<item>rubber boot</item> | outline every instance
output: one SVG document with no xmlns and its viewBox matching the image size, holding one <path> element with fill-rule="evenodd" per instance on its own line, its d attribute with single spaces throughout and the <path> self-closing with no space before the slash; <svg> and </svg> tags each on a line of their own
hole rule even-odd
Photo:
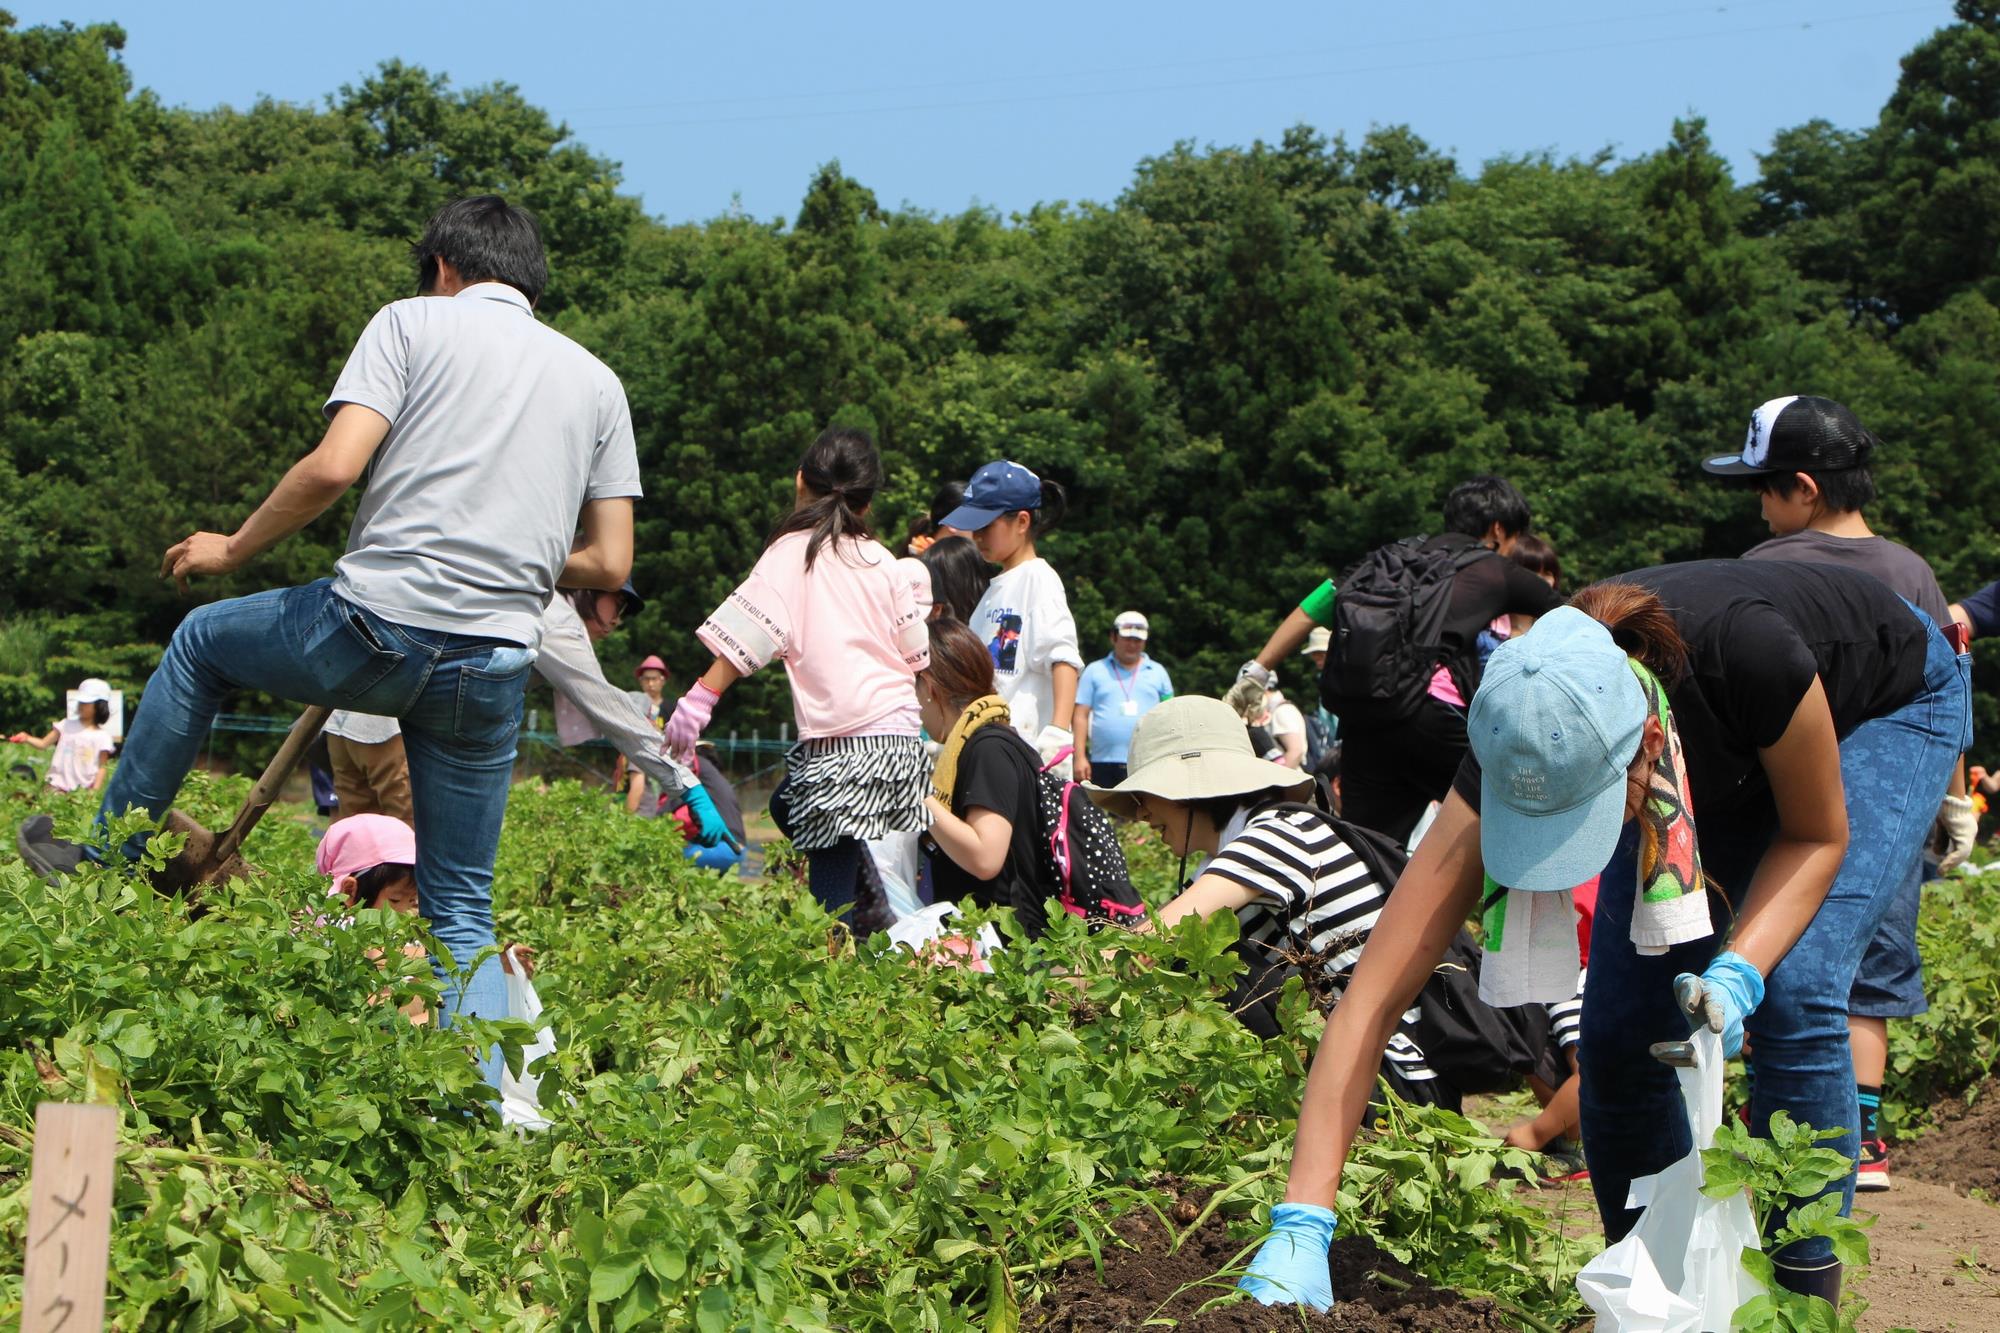
<svg viewBox="0 0 2000 1333">
<path fill-rule="evenodd" d="M 1829 1256 L 1821 1259 L 1790 1262 L 1783 1259 L 1774 1259 L 1774 1274 L 1780 1287 L 1792 1293 L 1822 1298 L 1837 1309 L 1839 1305 L 1843 1266 L 1836 1258 Z"/>
</svg>

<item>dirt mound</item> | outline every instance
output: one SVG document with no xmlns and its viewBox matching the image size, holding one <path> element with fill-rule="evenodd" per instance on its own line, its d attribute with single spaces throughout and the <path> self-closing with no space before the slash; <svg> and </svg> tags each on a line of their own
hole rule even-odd
<svg viewBox="0 0 2000 1333">
<path fill-rule="evenodd" d="M 1167 1253 L 1172 1240 L 1157 1218 L 1143 1210 L 1120 1220 L 1115 1229 L 1137 1251 L 1105 1245 L 1103 1283 L 1088 1259 L 1073 1260 L 1062 1269 L 1056 1289 L 1038 1309 L 1025 1312 L 1024 1325 L 1056 1333 L 1115 1333 L 1140 1329 L 1149 1318 L 1174 1318 L 1177 1333 L 1290 1333 L 1323 1328 L 1355 1333 L 1422 1330 L 1432 1333 L 1511 1333 L 1512 1327 L 1489 1301 L 1468 1299 L 1432 1285 L 1362 1238 L 1336 1238 L 1330 1260 L 1333 1290 L 1340 1299 L 1328 1315 L 1308 1314 L 1302 1322 L 1296 1307 L 1268 1307 L 1245 1301 L 1196 1315 L 1202 1305 L 1233 1290 L 1233 1279 L 1214 1277 L 1221 1268 L 1241 1269 L 1249 1256 L 1238 1257 L 1250 1242 L 1230 1238 L 1220 1215 L 1212 1217 L 1174 1253 Z"/>
<path fill-rule="evenodd" d="M 2000 1079 L 1990 1079 L 1969 1098 L 1950 1098 L 1935 1107 L 1933 1127 L 1910 1143 L 1891 1145 L 1890 1172 L 1954 1188 L 1962 1193 L 1976 1187 L 2000 1198 Z"/>
</svg>

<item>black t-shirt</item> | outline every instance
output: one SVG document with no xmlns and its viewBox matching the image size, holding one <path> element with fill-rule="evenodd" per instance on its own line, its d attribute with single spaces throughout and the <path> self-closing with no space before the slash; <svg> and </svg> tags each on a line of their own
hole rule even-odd
<svg viewBox="0 0 2000 1333">
<path fill-rule="evenodd" d="M 1768 792 L 1758 752 L 1779 740 L 1817 674 L 1826 692 L 1837 734 L 1843 739 L 1862 723 L 1903 706 L 1922 685 L 1928 632 L 1906 603 L 1877 578 L 1839 566 L 1770 561 L 1711 560 L 1656 567 L 1617 577 L 1653 591 L 1668 608 L 1689 648 L 1689 671 L 1667 691 L 1688 760 L 1690 792 L 1696 812 L 1730 808 Z M 1476 810 L 1480 792 L 1479 765 L 1469 748 L 1453 786 Z"/>
<path fill-rule="evenodd" d="M 994 880 L 978 880 L 941 850 L 933 851 L 932 870 L 935 899 L 940 901 L 969 899 L 980 906 L 1011 906 L 1031 939 L 1046 930 L 1045 898 L 1056 893 L 1055 887 L 1039 884 L 1039 851 L 1040 822 L 1038 796 L 1039 757 L 1035 749 L 1008 726 L 994 723 L 973 733 L 960 753 L 951 810 L 962 819 L 973 807 L 992 810 L 1007 818 L 1013 826 L 1006 858 Z"/>
<path fill-rule="evenodd" d="M 1538 575 L 1512 560 L 1491 551 L 1469 559 L 1454 575 L 1441 634 L 1445 664 L 1451 667 L 1462 694 L 1469 699 L 1478 686 L 1479 661 L 1475 648 L 1477 638 L 1500 614 L 1544 615 L 1562 605 L 1563 598 Z M 1448 532 L 1430 539 L 1427 546 L 1455 551 L 1478 544 L 1476 537 Z"/>
</svg>

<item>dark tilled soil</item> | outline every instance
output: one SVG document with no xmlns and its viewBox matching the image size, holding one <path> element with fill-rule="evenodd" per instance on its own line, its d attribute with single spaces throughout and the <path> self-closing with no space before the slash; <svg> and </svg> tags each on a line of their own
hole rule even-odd
<svg viewBox="0 0 2000 1333">
<path fill-rule="evenodd" d="M 1151 1318 L 1173 1318 L 1177 1333 L 1297 1333 L 1301 1330 L 1341 1330 L 1351 1333 L 1422 1330 L 1426 1333 L 1502 1333 L 1513 1328 L 1490 1302 L 1465 1298 L 1433 1286 L 1361 1238 L 1336 1238 L 1331 1256 L 1333 1290 L 1340 1299 L 1327 1315 L 1242 1301 L 1197 1314 L 1203 1304 L 1234 1290 L 1233 1279 L 1213 1276 L 1222 1268 L 1240 1271 L 1249 1256 L 1237 1257 L 1251 1243 L 1231 1238 L 1219 1213 L 1169 1255 L 1171 1240 L 1157 1218 L 1143 1210 L 1120 1220 L 1116 1229 L 1137 1250 L 1105 1246 L 1103 1283 L 1088 1259 L 1073 1260 L 1061 1271 L 1055 1291 L 1024 1317 L 1024 1325 L 1056 1333 L 1135 1333 Z"/>
<path fill-rule="evenodd" d="M 2000 1198 L 2000 1079 L 1989 1079 L 1969 1102 L 1955 1097 L 1936 1106 L 1934 1126 L 1911 1143 L 1891 1145 L 1890 1165 L 1892 1177 L 1900 1175 L 1951 1187 L 1962 1193 L 1976 1187 Z"/>
</svg>

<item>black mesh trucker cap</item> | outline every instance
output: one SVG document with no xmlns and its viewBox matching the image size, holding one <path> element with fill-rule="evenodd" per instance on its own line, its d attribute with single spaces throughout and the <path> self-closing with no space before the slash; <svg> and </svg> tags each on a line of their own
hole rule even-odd
<svg viewBox="0 0 2000 1333">
<path fill-rule="evenodd" d="M 1755 409 L 1741 454 L 1712 457 L 1703 462 L 1704 470 L 1713 475 L 1743 477 L 1777 473 L 1835 471 L 1865 465 L 1877 442 L 1846 407 L 1833 400 L 1816 396 L 1789 396 L 1771 399 Z"/>
</svg>

